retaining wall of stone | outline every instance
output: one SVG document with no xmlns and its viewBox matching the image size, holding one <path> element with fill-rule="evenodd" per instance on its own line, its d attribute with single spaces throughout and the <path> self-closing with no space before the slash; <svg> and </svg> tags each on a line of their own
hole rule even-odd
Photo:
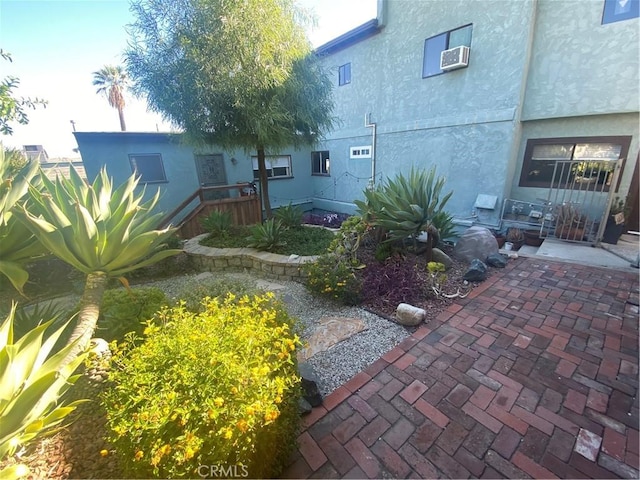
<svg viewBox="0 0 640 480">
<path fill-rule="evenodd" d="M 225 249 L 215 248 L 200 245 L 199 241 L 208 235 L 202 234 L 186 241 L 183 247 L 185 251 L 193 261 L 195 267 L 202 271 L 229 272 L 240 272 L 248 270 L 266 278 L 281 280 L 303 281 L 306 275 L 302 267 L 305 263 L 315 260 L 317 256 L 282 255 L 259 251 L 252 248 L 229 248 Z"/>
</svg>

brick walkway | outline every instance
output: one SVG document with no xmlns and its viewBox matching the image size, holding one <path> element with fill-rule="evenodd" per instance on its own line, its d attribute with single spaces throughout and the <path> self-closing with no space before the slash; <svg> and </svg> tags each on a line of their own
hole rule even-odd
<svg viewBox="0 0 640 480">
<path fill-rule="evenodd" d="M 521 257 L 473 290 L 467 298 L 459 300 L 438 317 L 328 396 L 323 404 L 303 419 L 304 429 L 298 439 L 298 450 L 283 478 L 638 478 L 639 461 L 638 346 L 638 308 L 626 300 L 638 298 L 638 274 Z"/>
</svg>

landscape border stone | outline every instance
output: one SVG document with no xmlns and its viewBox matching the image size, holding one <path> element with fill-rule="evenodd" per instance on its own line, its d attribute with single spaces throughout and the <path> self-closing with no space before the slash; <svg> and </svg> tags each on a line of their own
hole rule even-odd
<svg viewBox="0 0 640 480">
<path fill-rule="evenodd" d="M 203 271 L 241 272 L 248 269 L 257 274 L 265 277 L 280 280 L 302 281 L 307 277 L 302 266 L 307 263 L 313 262 L 318 256 L 282 255 L 260 251 L 256 249 L 246 247 L 240 248 L 220 248 L 208 247 L 200 244 L 200 240 L 204 239 L 208 234 L 204 233 L 186 241 L 183 247 L 186 254 L 194 261 L 194 265 Z"/>
</svg>

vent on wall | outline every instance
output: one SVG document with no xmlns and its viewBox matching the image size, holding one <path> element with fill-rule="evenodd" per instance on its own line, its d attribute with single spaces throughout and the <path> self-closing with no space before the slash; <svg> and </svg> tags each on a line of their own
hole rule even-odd
<svg viewBox="0 0 640 480">
<path fill-rule="evenodd" d="M 469 47 L 465 46 L 459 46 L 454 48 L 442 51 L 440 61 L 440 68 L 445 71 L 466 67 L 468 66 L 469 54 Z"/>
</svg>

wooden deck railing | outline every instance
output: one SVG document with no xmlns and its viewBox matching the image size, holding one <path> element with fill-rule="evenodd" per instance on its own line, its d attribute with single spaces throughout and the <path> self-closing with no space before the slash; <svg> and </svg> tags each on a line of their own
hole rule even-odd
<svg viewBox="0 0 640 480">
<path fill-rule="evenodd" d="M 203 187 L 190 194 L 186 199 L 164 218 L 160 224 L 160 228 L 164 228 L 188 208 L 198 199 L 198 203 L 177 223 L 178 233 L 182 238 L 191 238 L 204 232 L 200 224 L 200 218 L 205 217 L 213 211 L 231 212 L 233 225 L 248 225 L 258 223 L 262 220 L 262 215 L 259 195 L 255 194 L 252 184 L 248 183 L 238 183 L 240 184 L 209 187 Z M 205 200 L 210 192 L 229 192 L 229 197 L 213 200 Z"/>
</svg>

